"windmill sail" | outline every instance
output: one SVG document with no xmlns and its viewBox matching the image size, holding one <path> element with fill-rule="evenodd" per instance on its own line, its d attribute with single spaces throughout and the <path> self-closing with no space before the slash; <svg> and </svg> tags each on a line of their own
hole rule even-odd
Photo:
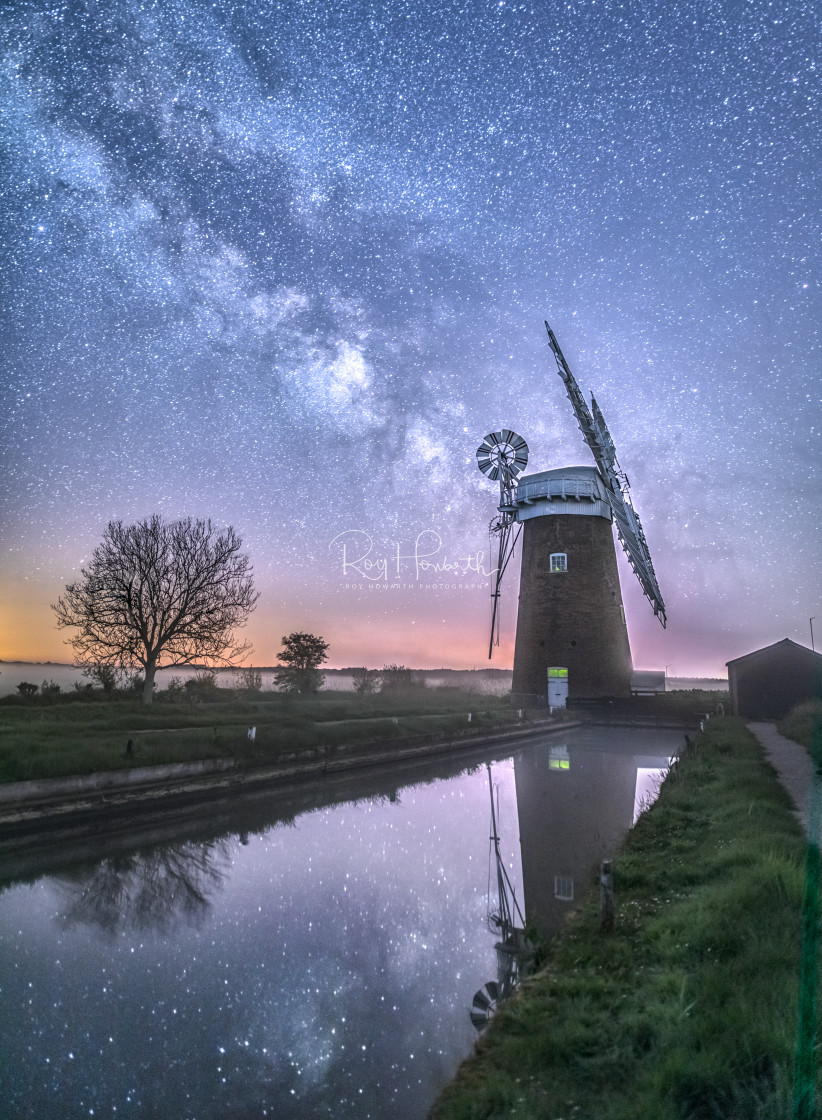
<svg viewBox="0 0 822 1120">
<path fill-rule="evenodd" d="M 628 479 L 618 464 L 615 447 L 602 414 L 594 398 L 589 409 L 551 329 L 546 321 L 545 325 L 558 369 L 584 438 L 592 453 L 606 486 L 609 502 L 621 544 L 642 588 L 662 626 L 666 627 L 666 609 L 657 581 L 646 540 L 639 517 L 632 504 Z"/>
</svg>

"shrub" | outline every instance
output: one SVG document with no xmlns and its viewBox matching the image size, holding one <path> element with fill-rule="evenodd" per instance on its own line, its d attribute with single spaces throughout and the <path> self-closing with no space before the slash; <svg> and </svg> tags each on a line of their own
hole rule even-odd
<svg viewBox="0 0 822 1120">
<path fill-rule="evenodd" d="M 425 679 L 404 665 L 391 664 L 383 667 L 381 692 L 403 691 L 422 689 L 426 687 Z"/>
<path fill-rule="evenodd" d="M 118 681 L 123 675 L 122 671 L 113 665 L 99 662 L 92 665 L 85 666 L 82 671 L 84 676 L 88 677 L 92 683 L 92 686 L 96 685 L 101 688 L 107 696 L 112 696 L 117 687 Z"/>
<path fill-rule="evenodd" d="M 376 691 L 381 679 L 380 674 L 375 670 L 370 670 L 366 668 L 357 668 L 352 671 L 352 678 L 355 692 L 359 695 L 366 695 L 374 693 Z"/>
<path fill-rule="evenodd" d="M 169 681 L 167 687 L 158 694 L 158 699 L 166 702 L 175 703 L 179 702 L 185 697 L 185 690 L 183 682 L 180 677 L 174 676 Z"/>
<path fill-rule="evenodd" d="M 28 697 L 33 697 L 39 690 L 39 685 L 29 682 L 23 681 L 18 684 L 17 689 L 21 696 Z"/>
<path fill-rule="evenodd" d="M 213 701 L 219 698 L 219 692 L 216 675 L 213 671 L 199 671 L 185 682 L 184 689 L 186 697 L 192 705 L 206 701 Z"/>
<path fill-rule="evenodd" d="M 259 693 L 262 689 L 263 680 L 261 671 L 251 666 L 242 669 L 238 669 L 234 678 L 234 688 L 245 693 Z"/>
</svg>

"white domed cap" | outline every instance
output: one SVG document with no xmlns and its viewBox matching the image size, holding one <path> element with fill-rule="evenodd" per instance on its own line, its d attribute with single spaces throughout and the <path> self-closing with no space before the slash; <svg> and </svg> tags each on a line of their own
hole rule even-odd
<svg viewBox="0 0 822 1120">
<path fill-rule="evenodd" d="M 611 520 L 611 511 L 604 482 L 596 466 L 581 465 L 560 468 L 521 477 L 514 494 L 517 510 L 517 521 L 524 521 L 534 517 L 550 515 L 599 516 Z"/>
</svg>

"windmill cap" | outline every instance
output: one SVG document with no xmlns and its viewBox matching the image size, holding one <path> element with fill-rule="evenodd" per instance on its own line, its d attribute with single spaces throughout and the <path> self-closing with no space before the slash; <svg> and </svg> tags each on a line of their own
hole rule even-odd
<svg viewBox="0 0 822 1120">
<path fill-rule="evenodd" d="M 589 480 L 597 484 L 602 497 L 607 498 L 605 487 L 597 467 L 590 465 L 573 465 L 565 467 L 557 468 L 546 471 L 521 476 L 520 483 L 564 478 L 584 480 Z"/>
<path fill-rule="evenodd" d="M 611 511 L 606 488 L 598 469 L 589 465 L 576 465 L 522 476 L 513 496 L 518 508 L 517 520 L 526 520 L 532 517 L 557 513 L 595 515 L 611 520 Z"/>
</svg>

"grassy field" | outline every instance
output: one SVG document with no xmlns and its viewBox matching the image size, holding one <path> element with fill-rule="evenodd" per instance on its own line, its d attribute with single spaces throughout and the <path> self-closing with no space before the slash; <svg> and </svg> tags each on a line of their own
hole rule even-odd
<svg viewBox="0 0 822 1120">
<path fill-rule="evenodd" d="M 516 713 L 499 698 L 452 689 L 420 689 L 405 693 L 380 694 L 361 698 L 352 693 L 323 692 L 307 698 L 268 693 L 255 697 L 220 697 L 198 704 L 156 702 L 147 709 L 138 699 L 93 697 L 82 693 L 30 699 L 7 697 L 0 701 L 0 782 L 81 774 L 127 767 L 232 756 L 252 764 L 275 759 L 280 754 L 320 746 L 491 727 L 516 721 Z M 256 726 L 256 742 L 249 742 L 247 731 Z M 126 743 L 133 742 L 133 753 L 126 758 Z"/>
<path fill-rule="evenodd" d="M 359 696 L 353 692 L 324 690 L 307 697 L 267 691 L 248 694 L 217 688 L 196 703 L 161 692 L 149 708 L 133 693 L 117 692 L 108 698 L 100 691 L 59 692 L 26 698 L 15 694 L 0 699 L 0 782 L 83 774 L 126 767 L 230 757 L 252 764 L 275 759 L 279 754 L 327 745 L 383 740 L 432 733 L 449 733 L 516 723 L 519 717 L 507 698 L 450 687 L 416 688 Z M 719 693 L 687 691 L 623 701 L 617 715 L 668 718 L 693 717 L 695 712 L 711 710 Z M 256 742 L 250 744 L 246 732 L 256 726 Z M 524 714 L 546 718 L 544 709 Z M 126 757 L 126 743 L 133 741 L 133 753 Z"/>
<path fill-rule="evenodd" d="M 618 921 L 610 934 L 599 930 L 596 898 L 582 908 L 548 950 L 547 963 L 500 1011 L 431 1113 L 436 1120 L 487 1120 L 491 1118 L 607 1120 L 785 1120 L 792 1115 L 793 1065 L 796 1042 L 805 843 L 788 803 L 757 743 L 741 722 L 729 717 L 711 721 L 664 782 L 658 802 L 637 822 L 613 866 Z"/>
</svg>

